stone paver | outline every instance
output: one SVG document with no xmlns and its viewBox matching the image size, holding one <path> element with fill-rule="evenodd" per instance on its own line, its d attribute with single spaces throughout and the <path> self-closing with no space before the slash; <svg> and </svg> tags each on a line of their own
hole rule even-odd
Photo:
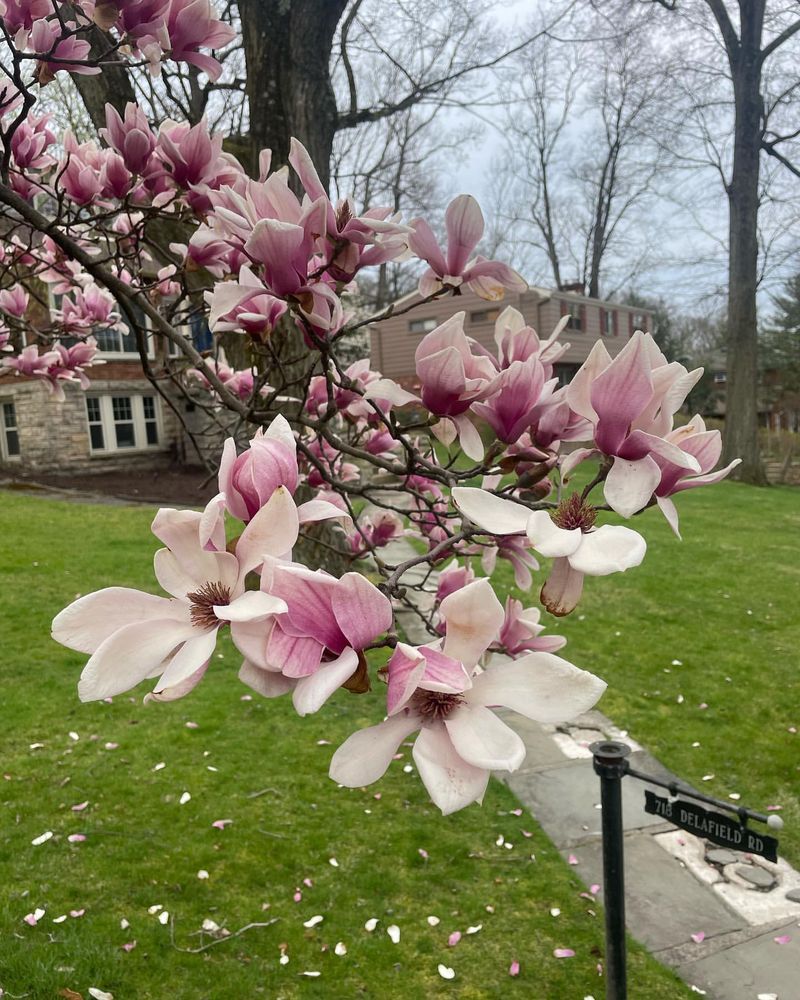
<svg viewBox="0 0 800 1000">
<path fill-rule="evenodd" d="M 625 837 L 626 901 L 627 923 L 638 940 L 655 953 L 686 942 L 692 933 L 702 932 L 708 937 L 743 928 L 747 923 L 712 894 L 677 861 L 660 848 L 649 835 L 636 833 Z M 594 883 L 602 885 L 602 848 L 600 840 L 573 847 L 572 852 L 578 860 L 575 870 L 588 886 Z"/>
<path fill-rule="evenodd" d="M 679 974 L 688 981 L 707 991 L 707 995 L 718 1000 L 755 1000 L 760 996 L 774 994 L 778 1000 L 796 1000 L 800 995 L 800 937 L 796 921 L 787 925 L 775 927 L 766 932 L 678 967 Z M 787 944 L 777 944 L 774 938 L 788 936 L 792 939 Z"/>
</svg>

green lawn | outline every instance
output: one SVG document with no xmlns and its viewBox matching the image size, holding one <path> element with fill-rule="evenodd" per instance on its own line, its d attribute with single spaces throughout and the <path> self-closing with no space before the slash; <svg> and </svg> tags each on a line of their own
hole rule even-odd
<svg viewBox="0 0 800 1000">
<path fill-rule="evenodd" d="M 675 498 L 681 516 L 682 542 L 675 539 L 658 510 L 651 509 L 628 523 L 647 537 L 649 550 L 642 566 L 607 578 L 587 579 L 582 602 L 572 615 L 560 621 L 544 614 L 549 629 L 568 636 L 565 657 L 603 677 L 610 685 L 598 707 L 680 776 L 719 798 L 740 794 L 740 802 L 758 810 L 776 804 L 787 826 L 780 837 L 781 854 L 800 868 L 800 491 L 789 487 L 755 488 L 728 482 L 713 487 L 684 492 Z M 506 564 L 496 579 L 509 588 L 514 581 Z"/>
<path fill-rule="evenodd" d="M 332 746 L 382 713 L 379 702 L 339 693 L 319 716 L 299 720 L 286 703 L 250 699 L 235 677 L 238 661 L 230 646 L 193 696 L 171 705 L 141 706 L 141 690 L 107 704 L 80 705 L 74 688 L 83 658 L 49 640 L 49 619 L 77 594 L 115 583 L 154 589 L 150 556 L 157 544 L 148 531 L 151 509 L 85 506 L 4 493 L 0 567 L 3 648 L 0 732 L 0 985 L 8 997 L 55 998 L 62 989 L 88 996 L 89 986 L 112 992 L 117 1000 L 321 997 L 511 997 L 564 1000 L 604 995 L 596 967 L 603 949 L 602 913 L 527 814 L 516 816 L 517 801 L 502 785 L 492 783 L 484 804 L 444 819 L 429 803 L 416 775 L 404 773 L 408 747 L 383 782 L 367 790 L 340 790 L 325 777 Z M 621 716 L 635 706 L 629 725 L 658 751 L 664 749 L 643 724 L 657 702 L 641 698 L 642 679 L 627 681 L 610 670 L 613 647 L 642 664 L 646 648 L 632 612 L 616 617 L 622 636 L 614 641 L 602 625 L 591 655 L 587 625 L 599 623 L 599 607 L 626 606 L 617 588 L 651 584 L 636 600 L 685 587 L 679 577 L 659 584 L 645 572 L 594 586 L 585 621 L 570 628 L 575 658 L 633 692 L 609 696 L 607 709 Z M 630 957 L 631 1000 L 676 1000 L 695 995 L 635 946 Z M 664 600 L 659 645 L 694 669 L 687 645 L 692 632 Z M 205 919 L 233 933 L 249 923 L 275 921 L 190 955 L 216 938 L 198 933 Z M 781 694 L 774 711 L 773 736 L 789 759 L 787 699 Z M 742 738 L 730 749 L 742 762 L 749 757 L 750 722 L 742 721 Z M 762 670 L 790 676 L 789 647 L 782 664 L 765 655 Z M 695 595 L 707 641 L 717 614 Z M 763 592 L 752 597 L 753 627 L 762 620 L 767 598 Z M 707 669 L 697 664 L 697 691 L 684 683 L 687 715 Z M 719 624 L 726 658 L 734 634 L 727 619 Z M 23 920 L 39 906 L 47 911 L 35 927 Z M 393 945 L 385 929 L 394 922 L 401 930 L 400 943 Z M 439 962 L 456 970 L 452 983 L 439 977 Z M 555 959 L 555 948 L 574 948 L 575 958 Z M 680 675 L 657 678 L 664 693 Z M 457 929 L 465 935 L 453 949 L 446 940 Z M 522 965 L 518 979 L 507 974 L 514 959 Z M 731 690 L 728 714 L 742 707 Z M 363 926 L 373 916 L 381 921 L 371 934 Z M 30 843 L 48 831 L 54 836 L 37 847 Z M 234 820 L 222 831 L 211 826 L 219 819 Z M 311 928 L 303 924 L 317 914 L 325 919 Z M 685 553 L 665 538 L 667 553 Z M 345 942 L 347 954 L 335 955 L 336 942 Z M 711 741 L 704 733 L 704 755 L 711 756 Z M 513 850 L 496 844 L 501 833 Z"/>
</svg>

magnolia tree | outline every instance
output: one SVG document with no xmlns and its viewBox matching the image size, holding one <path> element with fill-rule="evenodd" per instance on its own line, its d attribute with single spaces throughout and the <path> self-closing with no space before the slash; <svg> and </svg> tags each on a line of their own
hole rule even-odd
<svg viewBox="0 0 800 1000">
<path fill-rule="evenodd" d="M 432 800 L 447 814 L 482 798 L 491 770 L 516 770 L 524 760 L 524 742 L 492 709 L 507 707 L 542 723 L 562 722 L 594 706 L 605 688 L 603 681 L 558 655 L 566 640 L 543 632 L 540 605 L 498 599 L 491 581 L 499 558 L 511 563 L 518 587 L 529 592 L 540 558 L 546 561 L 538 602 L 553 616 L 567 615 L 576 608 L 586 576 L 604 576 L 639 566 L 647 550 L 641 534 L 617 522 L 656 506 L 678 534 L 677 493 L 723 479 L 733 466 L 714 472 L 722 442 L 698 417 L 675 428 L 674 417 L 701 373 L 667 362 L 650 336 L 637 331 L 613 360 L 599 341 L 570 384 L 560 388 L 552 368 L 566 349 L 558 328 L 542 340 L 513 307 L 498 315 L 492 352 L 466 336 L 457 297 L 465 286 L 492 302 L 526 285 L 510 267 L 474 254 L 484 226 L 475 200 L 460 195 L 448 207 L 444 248 L 424 219 L 403 220 L 384 208 L 331 202 L 304 147 L 294 142 L 288 167 L 272 170 L 269 150 L 262 151 L 259 177 L 251 178 L 206 126 L 165 121 L 156 130 L 134 104 L 121 115 L 109 106 L 101 142 L 78 142 L 36 111 L 36 90 L 58 73 L 100 73 L 92 36 L 103 30 L 107 60 L 146 64 L 155 75 L 164 60 L 184 61 L 213 76 L 220 67 L 208 51 L 231 40 L 207 0 L 124 0 L 62 4 L 55 0 L 0 0 L 5 53 L 0 98 L 2 232 L 0 292 L 4 377 L 37 379 L 59 401 L 68 382 L 87 387 L 98 349 L 93 334 L 116 326 L 134 333 L 147 374 L 167 400 L 182 392 L 230 434 L 219 455 L 219 492 L 203 511 L 163 509 L 154 518 L 156 582 L 167 597 L 117 586 L 82 596 L 54 618 L 54 639 L 89 656 L 78 685 L 82 700 L 108 699 L 149 680 L 147 701 L 168 702 L 191 693 L 209 668 L 220 630 L 227 627 L 242 658 L 239 679 L 265 697 L 284 697 L 298 715 L 314 714 L 338 688 L 374 695 L 376 724 L 353 734 L 333 754 L 330 776 L 342 785 L 362 786 L 381 778 L 401 741 L 418 732 L 412 756 Z M 422 339 L 415 354 L 418 396 L 372 370 L 368 361 L 342 362 L 342 345 L 367 322 L 354 309 L 361 270 L 401 258 L 422 262 L 418 298 L 404 310 L 442 297 L 454 298 L 454 315 Z M 339 577 L 292 557 L 299 539 L 326 522 L 324 541 L 350 564 Z M 183 332 L 190 322 L 204 322 L 251 362 L 236 370 L 216 348 L 201 354 Z M 415 614 L 430 640 L 415 646 L 397 624 L 397 612 Z M 593 463 L 589 484 L 574 491 L 569 478 L 584 461 Z M 147 339 L 155 335 L 173 347 L 150 360 Z"/>
</svg>

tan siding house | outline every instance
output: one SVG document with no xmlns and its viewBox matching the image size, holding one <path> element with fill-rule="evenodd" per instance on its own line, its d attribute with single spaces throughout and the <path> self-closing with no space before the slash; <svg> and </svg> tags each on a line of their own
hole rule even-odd
<svg viewBox="0 0 800 1000">
<path fill-rule="evenodd" d="M 522 294 L 509 294 L 499 303 L 488 302 L 467 289 L 462 295 L 433 301 L 375 324 L 370 328 L 371 364 L 385 376 L 410 386 L 415 382 L 414 355 L 418 344 L 425 335 L 457 311 L 465 311 L 465 333 L 494 353 L 494 324 L 501 311 L 509 305 L 519 310 L 528 322 L 544 340 L 563 316 L 570 313 L 570 322 L 560 337 L 561 342 L 571 344 L 554 371 L 566 383 L 586 358 L 595 342 L 602 339 L 611 355 L 615 357 L 636 329 L 653 332 L 653 314 L 646 310 L 589 298 L 573 292 L 532 287 Z M 419 297 L 415 291 L 397 302 L 396 308 L 406 308 Z"/>
</svg>

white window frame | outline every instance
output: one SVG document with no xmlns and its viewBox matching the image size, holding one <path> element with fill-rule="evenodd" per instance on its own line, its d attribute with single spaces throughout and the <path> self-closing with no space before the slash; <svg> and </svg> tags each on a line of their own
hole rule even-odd
<svg viewBox="0 0 800 1000">
<path fill-rule="evenodd" d="M 100 411 L 99 425 L 103 431 L 104 448 L 97 448 L 92 445 L 88 406 L 86 410 L 87 431 L 90 453 L 93 457 L 112 454 L 136 453 L 163 450 L 164 442 L 160 403 L 157 394 L 121 390 L 117 392 L 97 393 L 87 393 L 86 398 L 99 401 Z M 131 402 L 132 421 L 134 432 L 134 446 L 121 446 L 117 445 L 116 426 L 113 410 L 113 399 L 115 398 L 128 398 Z M 145 417 L 143 401 L 145 397 L 154 399 L 155 422 L 158 441 L 154 444 L 147 443 L 147 429 Z"/>
<path fill-rule="evenodd" d="M 602 328 L 601 332 L 604 337 L 608 338 L 615 337 L 617 328 L 616 310 L 608 307 L 602 307 Z"/>
<path fill-rule="evenodd" d="M 12 462 L 21 461 L 21 447 L 18 418 L 16 411 L 15 400 L 12 398 L 0 398 L 0 457 L 5 462 Z M 10 454 L 8 448 L 7 435 L 11 430 L 17 434 L 18 450 L 17 454 Z M 6 422 L 6 418 L 4 406 L 10 404 L 14 410 L 14 422 L 13 426 L 9 427 Z"/>
</svg>

